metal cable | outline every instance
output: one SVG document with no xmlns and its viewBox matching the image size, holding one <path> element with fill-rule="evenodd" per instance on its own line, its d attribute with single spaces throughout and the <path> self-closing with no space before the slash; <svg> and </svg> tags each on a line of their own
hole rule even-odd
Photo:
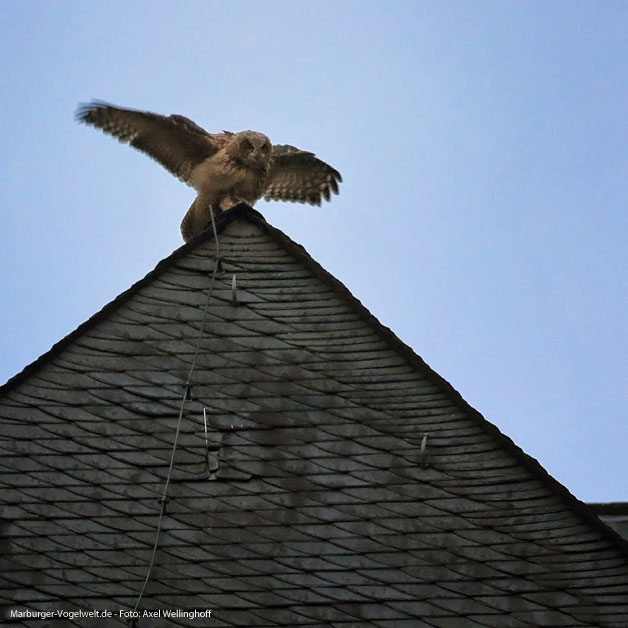
<svg viewBox="0 0 628 628">
<path fill-rule="evenodd" d="M 209 205 L 211 220 L 215 242 L 214 265 L 206 300 L 201 324 L 197 340 L 195 351 L 186 382 L 180 406 L 176 429 L 165 486 L 160 501 L 160 510 L 154 544 L 146 576 L 133 610 L 137 612 L 151 576 L 155 561 L 156 554 L 159 546 L 159 539 L 168 500 L 167 495 L 172 473 L 185 404 L 189 397 L 190 385 L 195 368 L 208 315 L 210 302 L 216 277 L 220 263 L 220 255 L 218 235 L 214 217 L 213 207 Z M 131 620 L 131 626 L 137 626 L 137 617 Z"/>
</svg>

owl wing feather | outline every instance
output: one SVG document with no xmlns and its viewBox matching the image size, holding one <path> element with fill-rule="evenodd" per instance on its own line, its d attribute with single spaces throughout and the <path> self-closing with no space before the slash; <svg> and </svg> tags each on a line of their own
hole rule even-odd
<svg viewBox="0 0 628 628">
<path fill-rule="evenodd" d="M 273 160 L 264 194 L 264 200 L 290 201 L 320 205 L 322 199 L 329 200 L 332 193 L 338 194 L 338 184 L 342 179 L 339 172 L 318 158 L 312 153 L 287 145 L 272 145 L 272 156 Z"/>
<path fill-rule="evenodd" d="M 178 115 L 164 116 L 155 113 L 119 108 L 103 102 L 93 101 L 78 108 L 76 116 L 79 121 L 93 125 L 123 142 L 129 144 L 155 160 L 182 181 L 189 184 L 190 175 L 194 167 L 217 152 L 224 144 L 228 134 L 210 134 L 186 117 Z"/>
</svg>

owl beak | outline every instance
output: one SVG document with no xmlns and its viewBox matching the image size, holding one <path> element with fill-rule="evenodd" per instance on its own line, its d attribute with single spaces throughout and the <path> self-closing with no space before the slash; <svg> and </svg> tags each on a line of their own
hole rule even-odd
<svg viewBox="0 0 628 628">
<path fill-rule="evenodd" d="M 261 151 L 257 151 L 254 156 L 255 161 L 259 166 L 263 166 L 265 164 L 266 160 L 264 155 Z"/>
</svg>

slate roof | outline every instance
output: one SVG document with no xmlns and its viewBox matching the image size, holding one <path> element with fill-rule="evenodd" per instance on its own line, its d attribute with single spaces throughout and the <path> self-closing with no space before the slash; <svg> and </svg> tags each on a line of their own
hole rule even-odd
<svg viewBox="0 0 628 628">
<path fill-rule="evenodd" d="M 210 231 L 176 251 L 150 273 L 0 389 L 0 487 L 1 517 L 0 598 L 8 624 L 11 609 L 47 611 L 134 609 L 146 578 L 158 527 L 160 531 L 153 565 L 139 609 L 212 609 L 212 619 L 140 619 L 136 626 L 269 626 L 353 628 L 583 626 L 628 626 L 628 545 L 475 410 L 301 249 L 249 207 L 239 206 L 218 220 L 220 263 L 215 269 L 216 242 Z M 105 620 L 12 619 L 21 626 L 128 626 L 127 620 L 115 615 Z M 168 498 L 160 525 L 161 499 L 169 476 Z M 178 439 L 169 471 L 180 416 Z"/>
</svg>

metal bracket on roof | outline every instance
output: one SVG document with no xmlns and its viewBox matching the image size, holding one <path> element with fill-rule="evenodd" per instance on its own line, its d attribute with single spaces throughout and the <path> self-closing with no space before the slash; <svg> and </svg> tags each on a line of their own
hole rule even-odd
<svg viewBox="0 0 628 628">
<path fill-rule="evenodd" d="M 232 295 L 232 303 L 235 307 L 239 304 L 237 296 L 237 282 L 235 273 L 232 277 L 231 287 Z"/>
<path fill-rule="evenodd" d="M 426 461 L 427 459 L 426 450 L 429 433 L 423 436 L 421 443 L 419 455 L 419 464 L 422 468 L 426 468 L 428 465 Z"/>
<path fill-rule="evenodd" d="M 214 257 L 214 262 L 215 266 L 208 274 L 209 277 L 212 277 L 215 270 L 215 274 L 224 274 L 225 270 L 224 271 L 224 266 L 222 256 L 219 252 Z"/>
<path fill-rule="evenodd" d="M 207 409 L 205 406 L 203 409 L 204 429 L 204 433 L 206 449 L 208 452 L 209 448 L 208 432 L 207 415 Z"/>
<path fill-rule="evenodd" d="M 205 446 L 205 467 L 204 471 L 207 479 L 211 479 L 212 475 L 215 471 L 210 464 L 210 457 L 209 438 L 208 433 L 207 412 L 207 408 L 204 406 L 203 411 L 204 426 Z"/>
<path fill-rule="evenodd" d="M 159 498 L 158 503 L 160 504 L 162 511 L 163 514 L 166 514 L 167 509 L 167 505 L 170 501 L 166 496 Z"/>
</svg>

